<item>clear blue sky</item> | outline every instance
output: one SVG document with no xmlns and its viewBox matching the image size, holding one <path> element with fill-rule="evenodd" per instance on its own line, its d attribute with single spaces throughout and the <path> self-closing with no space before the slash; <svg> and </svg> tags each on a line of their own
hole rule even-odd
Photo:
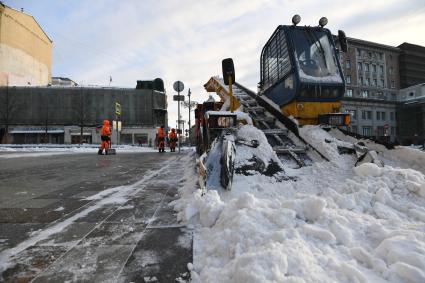
<svg viewBox="0 0 425 283">
<path fill-rule="evenodd" d="M 186 86 L 191 88 L 194 100 L 202 101 L 209 97 L 202 86 L 211 76 L 221 74 L 221 59 L 231 56 L 235 61 L 236 80 L 254 90 L 259 80 L 259 60 L 261 49 L 276 27 L 280 24 L 290 24 L 292 14 L 299 13 L 302 18 L 301 25 L 317 25 L 319 17 L 326 16 L 329 20 L 328 28 L 335 33 L 340 29 L 344 30 L 348 36 L 396 46 L 404 42 L 409 42 L 425 46 L 425 0 L 371 0 L 348 1 L 326 0 L 318 1 L 296 0 L 260 0 L 254 1 L 238 0 L 228 1 L 170 0 L 166 1 L 150 0 L 124 0 L 120 1 L 102 0 L 91 1 L 51 0 L 2 0 L 6 4 L 16 9 L 24 8 L 25 12 L 33 15 L 53 41 L 53 75 L 69 77 L 79 83 L 88 84 L 107 85 L 112 75 L 112 86 L 134 87 L 137 79 L 163 78 L 168 92 L 170 125 L 175 125 L 177 106 L 172 100 L 172 83 L 176 80 L 182 80 Z M 187 120 L 187 113 L 183 118 Z"/>
</svg>

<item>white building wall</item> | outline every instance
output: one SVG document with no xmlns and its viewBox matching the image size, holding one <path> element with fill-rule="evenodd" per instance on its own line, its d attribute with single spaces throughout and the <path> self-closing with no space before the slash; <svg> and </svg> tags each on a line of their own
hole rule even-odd
<svg viewBox="0 0 425 283">
<path fill-rule="evenodd" d="M 0 85 L 19 86 L 26 86 L 30 85 L 35 86 L 46 86 L 49 82 L 49 70 L 47 66 L 21 50 L 11 47 L 5 44 L 0 44 Z M 1 70 L 9 70 L 6 72 Z"/>
</svg>

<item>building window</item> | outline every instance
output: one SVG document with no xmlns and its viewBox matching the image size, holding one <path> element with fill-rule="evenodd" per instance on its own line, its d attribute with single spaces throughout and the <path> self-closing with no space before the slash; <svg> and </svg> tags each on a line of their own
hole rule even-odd
<svg viewBox="0 0 425 283">
<path fill-rule="evenodd" d="M 367 90 L 362 90 L 361 93 L 361 97 L 364 98 L 368 98 L 369 96 L 369 91 Z"/>
<path fill-rule="evenodd" d="M 360 62 L 358 62 L 358 71 L 362 71 L 362 63 Z"/>
<path fill-rule="evenodd" d="M 347 84 L 351 84 L 351 75 L 347 75 L 346 78 L 346 82 Z"/>
<path fill-rule="evenodd" d="M 379 126 L 377 128 L 377 135 L 380 136 L 384 136 L 384 128 L 385 127 Z"/>
<path fill-rule="evenodd" d="M 353 96 L 353 92 L 352 89 L 347 89 L 346 92 L 346 96 L 348 97 L 352 97 Z"/>
<path fill-rule="evenodd" d="M 376 114 L 376 120 L 381 120 L 381 114 L 380 116 L 381 112 L 379 111 L 377 111 Z"/>
<path fill-rule="evenodd" d="M 385 87 L 385 84 L 384 79 L 381 79 L 381 87 Z"/>
<path fill-rule="evenodd" d="M 350 113 L 351 117 L 350 121 L 351 120 L 356 120 L 357 118 L 357 111 L 355 110 L 348 110 L 348 113 Z"/>
<path fill-rule="evenodd" d="M 386 119 L 386 112 L 381 112 L 381 118 L 384 122 Z"/>
<path fill-rule="evenodd" d="M 393 80 L 391 80 L 391 88 L 395 88 L 395 81 Z"/>
<path fill-rule="evenodd" d="M 372 65 L 373 72 L 376 73 L 377 71 L 376 65 Z"/>
<path fill-rule="evenodd" d="M 357 48 L 356 50 L 357 52 L 357 56 L 361 56 L 361 50 Z"/>
<path fill-rule="evenodd" d="M 357 135 L 357 126 L 351 126 L 351 131 L 352 133 L 356 133 Z"/>
<path fill-rule="evenodd" d="M 369 72 L 369 64 L 367 63 L 365 63 L 365 71 L 368 72 Z"/>
<path fill-rule="evenodd" d="M 365 120 L 371 120 L 372 118 L 372 111 L 370 111 L 362 110 L 362 119 Z"/>
<path fill-rule="evenodd" d="M 366 136 L 371 136 L 372 134 L 372 127 L 368 126 L 363 126 L 363 135 Z"/>
<path fill-rule="evenodd" d="M 359 77 L 360 86 L 361 85 L 365 84 L 364 83 L 363 77 Z"/>
<path fill-rule="evenodd" d="M 390 67 L 389 70 L 389 75 L 393 75 L 393 71 L 394 71 L 393 67 Z"/>
<path fill-rule="evenodd" d="M 366 85 L 369 86 L 370 84 L 370 78 L 366 78 Z"/>
<path fill-rule="evenodd" d="M 390 120 L 393 121 L 394 121 L 394 112 L 390 112 Z"/>
<path fill-rule="evenodd" d="M 346 69 L 351 69 L 351 61 L 350 60 L 346 60 Z"/>
<path fill-rule="evenodd" d="M 384 75 L 384 69 L 382 65 L 378 66 L 380 67 L 379 71 L 380 69 L 380 74 L 383 75 Z"/>
<path fill-rule="evenodd" d="M 369 58 L 372 58 L 372 54 L 373 53 L 369 52 L 368 53 Z"/>
<path fill-rule="evenodd" d="M 379 59 L 382 60 L 383 58 L 383 54 L 381 53 L 379 53 Z"/>
<path fill-rule="evenodd" d="M 377 84 L 377 79 L 373 79 L 373 86 L 375 86 L 376 88 Z"/>
</svg>

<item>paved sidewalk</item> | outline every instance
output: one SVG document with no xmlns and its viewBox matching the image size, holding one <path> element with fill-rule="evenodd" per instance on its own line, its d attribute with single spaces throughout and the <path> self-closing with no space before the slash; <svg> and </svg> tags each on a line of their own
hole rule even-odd
<svg viewBox="0 0 425 283">
<path fill-rule="evenodd" d="M 175 154 L 142 153 L 137 155 L 138 160 L 147 160 L 141 166 L 151 165 L 141 174 L 119 174 L 122 186 L 102 186 L 102 190 L 93 191 L 94 186 L 89 190 L 79 190 L 75 187 L 74 193 L 62 190 L 53 191 L 35 198 L 25 199 L 12 205 L 15 213 L 7 213 L 7 205 L 3 203 L 0 209 L 0 239 L 7 239 L 7 245 L 1 245 L 0 259 L 11 259 L 9 268 L 3 272 L 3 280 L 7 282 L 62 282 L 66 281 L 77 282 L 174 282 L 178 278 L 183 281 L 190 279 L 186 264 L 192 261 L 192 231 L 178 223 L 172 207 L 167 204 L 177 198 L 177 189 L 184 183 L 183 174 L 184 170 L 192 170 L 193 164 L 192 158 L 186 154 L 179 155 Z M 133 164 L 128 167 L 129 157 L 116 155 L 117 158 L 107 156 L 114 168 L 134 169 L 137 165 Z M 56 218 L 57 213 L 69 208 L 70 212 Z M 42 211 L 28 215 L 28 210 L 37 208 Z M 34 174 L 33 179 L 41 178 L 39 174 Z M 64 198 L 57 198 L 60 191 Z M 0 190 L 4 189 L 4 185 L 0 185 Z M 140 181 L 134 182 L 137 177 Z M 34 185 L 36 190 L 39 186 Z"/>
</svg>

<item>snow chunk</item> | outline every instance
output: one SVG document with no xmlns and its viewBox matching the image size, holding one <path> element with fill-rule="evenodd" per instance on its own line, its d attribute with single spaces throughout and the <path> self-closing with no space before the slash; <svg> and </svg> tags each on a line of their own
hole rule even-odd
<svg viewBox="0 0 425 283">
<path fill-rule="evenodd" d="M 425 282 L 425 275 L 424 271 L 414 266 L 407 264 L 403 262 L 397 262 L 394 264 L 390 266 L 391 270 L 407 282 Z"/>
<path fill-rule="evenodd" d="M 319 227 L 314 225 L 307 224 L 303 226 L 303 232 L 309 235 L 326 242 L 334 243 L 336 242 L 336 238 L 330 231 Z"/>
<path fill-rule="evenodd" d="M 207 227 L 211 227 L 216 221 L 219 215 L 224 207 L 224 203 L 222 202 L 218 193 L 216 190 L 209 190 L 198 204 L 200 222 L 203 226 Z"/>
<path fill-rule="evenodd" d="M 416 267 L 421 270 L 425 270 L 425 243 L 422 241 L 418 241 L 415 237 L 411 236 L 400 235 L 385 239 L 375 250 L 375 254 L 384 260 L 389 264 L 392 264 L 398 262 L 402 262 Z"/>
<path fill-rule="evenodd" d="M 367 176 L 378 177 L 382 175 L 381 168 L 376 165 L 377 164 L 371 163 L 364 163 L 359 166 L 354 168 L 355 173 L 359 176 Z"/>
<path fill-rule="evenodd" d="M 314 221 L 318 219 L 321 215 L 323 211 L 326 206 L 326 201 L 322 198 L 314 196 L 311 196 L 292 201 L 285 201 L 283 204 L 284 207 L 292 209 L 296 211 L 298 216 L 302 219 L 309 221 Z"/>
<path fill-rule="evenodd" d="M 278 244 L 269 244 L 265 246 L 257 248 L 239 257 L 235 262 L 234 275 L 235 273 L 234 282 L 281 282 L 285 280 L 285 274 L 287 273 L 288 263 L 287 256 L 282 250 L 281 244 L 277 243 Z"/>
</svg>

